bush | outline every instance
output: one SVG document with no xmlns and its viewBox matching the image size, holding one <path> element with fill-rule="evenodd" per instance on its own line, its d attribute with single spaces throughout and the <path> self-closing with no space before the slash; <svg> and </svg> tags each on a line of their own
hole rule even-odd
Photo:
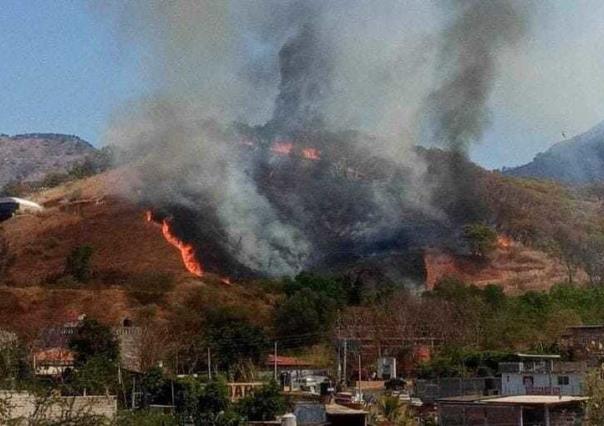
<svg viewBox="0 0 604 426">
<path fill-rule="evenodd" d="M 496 248 L 497 238 L 497 233 L 488 226 L 483 224 L 472 224 L 470 225 L 466 225 L 463 230 L 464 238 L 468 244 L 472 254 L 478 257 L 486 257 Z"/>
<path fill-rule="evenodd" d="M 286 405 L 285 399 L 281 393 L 279 387 L 275 381 L 271 382 L 256 390 L 249 396 L 240 401 L 236 409 L 238 413 L 248 421 L 265 421 L 274 420 L 276 416 L 285 413 Z"/>
<path fill-rule="evenodd" d="M 325 295 L 314 291 L 309 288 L 303 288 L 285 300 L 277 309 L 275 319 L 275 327 L 279 336 L 307 336 L 301 343 L 311 344 L 317 342 L 320 338 L 322 334 L 328 331 L 336 316 L 338 306 L 337 302 Z"/>
<path fill-rule="evenodd" d="M 74 277 L 78 282 L 87 282 L 91 276 L 91 258 L 94 250 L 89 246 L 79 246 L 72 250 L 66 261 L 65 273 Z"/>
<path fill-rule="evenodd" d="M 177 420 L 174 416 L 162 413 L 146 410 L 141 410 L 139 411 L 123 411 L 119 412 L 117 420 L 117 426 L 177 426 L 178 424 Z"/>
</svg>

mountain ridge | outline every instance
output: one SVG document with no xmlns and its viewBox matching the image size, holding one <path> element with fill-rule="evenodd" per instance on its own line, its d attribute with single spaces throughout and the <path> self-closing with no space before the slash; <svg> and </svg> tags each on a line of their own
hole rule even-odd
<svg viewBox="0 0 604 426">
<path fill-rule="evenodd" d="M 532 161 L 521 166 L 510 168 L 503 168 L 502 173 L 509 176 L 534 178 L 551 180 L 569 184 L 583 184 L 592 183 L 604 180 L 604 121 L 587 131 L 572 138 L 561 141 L 551 146 L 547 151 L 537 154 Z"/>
<path fill-rule="evenodd" d="M 0 187 L 14 181 L 29 182 L 39 180 L 50 173 L 65 173 L 75 165 L 85 160 L 88 156 L 98 151 L 91 144 L 78 136 L 53 133 L 26 133 L 12 136 L 0 133 Z"/>
</svg>

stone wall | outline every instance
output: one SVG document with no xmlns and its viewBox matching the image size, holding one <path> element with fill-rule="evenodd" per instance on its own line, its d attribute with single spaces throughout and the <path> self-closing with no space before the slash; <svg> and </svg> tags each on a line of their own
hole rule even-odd
<svg viewBox="0 0 604 426">
<path fill-rule="evenodd" d="M 115 419 L 117 411 L 117 402 L 115 396 L 76 396 L 70 397 L 55 395 L 37 396 L 27 392 L 20 392 L 0 391 L 0 425 L 10 420 L 15 421 L 17 425 L 22 424 L 24 425 L 44 421 L 76 421 L 95 420 L 99 425 L 111 423 Z"/>
</svg>

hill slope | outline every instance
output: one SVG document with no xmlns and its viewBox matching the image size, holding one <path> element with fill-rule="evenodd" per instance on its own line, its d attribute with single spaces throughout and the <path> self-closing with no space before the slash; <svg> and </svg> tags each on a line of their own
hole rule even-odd
<svg viewBox="0 0 604 426">
<path fill-rule="evenodd" d="M 589 183 L 604 180 L 604 121 L 590 130 L 571 139 L 557 143 L 544 153 L 540 153 L 528 164 L 514 168 L 504 169 L 503 173 L 511 176 L 540 178 L 553 180 L 566 183 L 578 184 Z"/>
<path fill-rule="evenodd" d="M 12 181 L 33 181 L 42 179 L 45 175 L 51 172 L 65 172 L 88 156 L 97 151 L 91 144 L 75 136 L 59 134 L 48 134 L 34 133 L 12 136 L 0 135 L 0 188 Z"/>
<path fill-rule="evenodd" d="M 160 319 L 192 298 L 220 305 L 238 304 L 247 306 L 255 312 L 260 321 L 266 318 L 267 306 L 265 297 L 236 283 L 228 285 L 221 283 L 220 278 L 209 274 L 200 279 L 188 273 L 184 267 L 179 251 L 162 236 L 161 225 L 146 221 L 145 210 L 123 196 L 126 186 L 137 182 L 130 172 L 120 169 L 65 184 L 30 196 L 46 208 L 42 213 L 18 215 L 0 224 L 0 237 L 8 242 L 9 263 L 3 271 L 0 253 L 0 328 L 4 325 L 25 333 L 46 324 L 57 324 L 76 313 L 85 313 L 109 323 L 116 324 L 124 317 L 136 318 L 151 309 Z M 81 246 L 89 246 L 93 249 L 91 261 L 92 278 L 86 283 L 76 282 L 65 274 L 66 260 L 72 250 Z"/>
</svg>

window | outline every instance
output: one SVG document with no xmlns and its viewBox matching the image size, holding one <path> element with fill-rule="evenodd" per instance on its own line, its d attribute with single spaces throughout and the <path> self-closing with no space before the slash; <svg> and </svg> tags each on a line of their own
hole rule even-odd
<svg viewBox="0 0 604 426">
<path fill-rule="evenodd" d="M 558 376 L 557 380 L 559 386 L 564 385 L 569 385 L 569 376 Z"/>
</svg>

